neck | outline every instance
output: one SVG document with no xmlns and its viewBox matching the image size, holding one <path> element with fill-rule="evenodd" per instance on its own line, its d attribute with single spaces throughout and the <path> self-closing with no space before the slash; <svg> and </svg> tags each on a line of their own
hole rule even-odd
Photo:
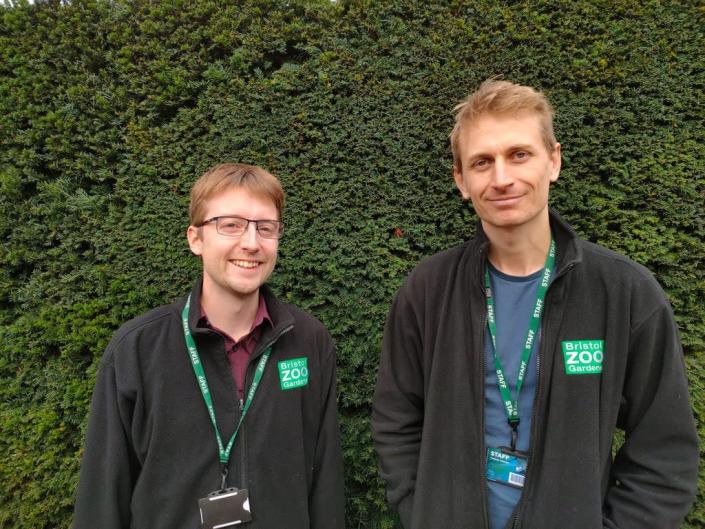
<svg viewBox="0 0 705 529">
<path fill-rule="evenodd" d="M 259 290 L 245 296 L 241 296 L 231 292 L 226 292 L 218 288 L 204 278 L 201 300 L 201 305 L 212 325 L 226 333 L 236 341 L 250 332 L 259 306 Z"/>
<path fill-rule="evenodd" d="M 551 237 L 550 226 L 547 214 L 544 222 L 540 222 L 526 230 L 527 226 L 520 226 L 509 228 L 486 225 L 483 220 L 483 228 L 490 241 L 488 259 L 495 268 L 508 275 L 517 276 L 527 276 L 539 270 L 544 266 L 550 245 Z"/>
</svg>

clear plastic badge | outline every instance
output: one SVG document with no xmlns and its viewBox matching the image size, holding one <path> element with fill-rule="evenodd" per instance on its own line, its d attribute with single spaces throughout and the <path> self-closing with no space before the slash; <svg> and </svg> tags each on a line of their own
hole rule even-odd
<svg viewBox="0 0 705 529">
<path fill-rule="evenodd" d="M 250 509 L 248 489 L 227 488 L 209 494 L 207 497 L 199 499 L 199 505 L 202 529 L 222 529 L 232 527 L 247 522 L 251 521 L 252 517 Z"/>
<path fill-rule="evenodd" d="M 491 447 L 487 449 L 487 479 L 496 482 L 518 488 L 523 488 L 524 484 L 527 464 L 527 458 L 519 453 L 510 450 L 504 447 L 495 448 Z"/>
</svg>

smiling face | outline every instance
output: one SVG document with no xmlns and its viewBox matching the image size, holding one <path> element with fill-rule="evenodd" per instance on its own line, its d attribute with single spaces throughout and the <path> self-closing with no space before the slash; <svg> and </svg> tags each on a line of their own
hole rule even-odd
<svg viewBox="0 0 705 529">
<path fill-rule="evenodd" d="M 560 144 L 556 143 L 551 151 L 547 150 L 542 134 L 538 115 L 527 112 L 517 115 L 500 115 L 486 114 L 479 116 L 461 130 L 458 143 L 460 167 L 454 167 L 455 182 L 463 197 L 471 201 L 486 230 L 491 229 L 511 230 L 520 227 L 539 230 L 548 225 L 548 196 L 550 183 L 557 180 L 560 169 Z"/>
<path fill-rule="evenodd" d="M 216 222 L 211 222 L 200 227 L 188 226 L 187 237 L 191 251 L 203 259 L 203 292 L 210 297 L 217 299 L 226 299 L 234 297 L 245 300 L 258 295 L 259 287 L 264 284 L 271 274 L 276 263 L 278 247 L 278 239 L 266 239 L 257 234 L 255 223 L 249 223 L 246 231 L 240 237 L 232 237 L 219 234 L 216 229 Z M 253 194 L 243 187 L 231 187 L 215 195 L 207 201 L 205 219 L 220 216 L 231 215 L 256 220 L 279 220 L 278 210 L 273 201 Z"/>
</svg>

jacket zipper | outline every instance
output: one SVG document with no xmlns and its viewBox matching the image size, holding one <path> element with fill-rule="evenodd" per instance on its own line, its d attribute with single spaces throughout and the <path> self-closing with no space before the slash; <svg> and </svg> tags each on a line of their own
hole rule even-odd
<svg viewBox="0 0 705 529">
<path fill-rule="evenodd" d="M 246 455 L 247 438 L 246 433 L 247 430 L 245 421 L 243 422 L 239 436 L 240 446 L 240 483 L 239 488 L 247 488 Z M 259 353 L 265 350 L 276 342 L 280 337 L 294 328 L 293 323 L 283 329 L 269 340 L 263 347 L 259 348 Z M 246 395 L 249 390 L 250 368 L 253 363 L 250 361 L 256 358 L 254 354 L 247 365 L 243 387 L 243 395 Z M 241 416 L 244 406 L 244 402 L 241 398 L 239 401 L 239 410 Z"/>
<path fill-rule="evenodd" d="M 480 478 L 483 485 L 481 495 L 485 529 L 489 529 L 489 517 L 487 509 L 487 499 L 489 486 L 487 482 L 486 471 L 486 453 L 487 451 L 484 438 L 484 395 L 485 389 L 484 385 L 485 375 L 485 354 L 484 347 L 487 322 L 487 310 L 482 311 L 480 342 L 480 370 L 481 384 L 477 384 L 481 390 L 480 401 L 482 412 L 480 415 L 481 434 L 480 453 L 480 461 L 485 462 L 480 466 L 481 470 Z M 484 298 L 487 298 L 487 291 L 481 281 L 481 290 Z M 482 260 L 486 259 L 486 252 L 481 252 Z"/>
<path fill-rule="evenodd" d="M 482 497 L 482 501 L 485 529 L 489 529 L 489 518 L 487 510 L 487 499 L 489 486 L 487 482 L 486 469 L 486 456 L 487 451 L 484 438 L 484 423 L 485 419 L 484 414 L 484 386 L 485 358 L 484 345 L 485 327 L 487 324 L 487 314 L 485 310 L 482 319 L 482 330 L 480 364 L 483 383 L 479 385 L 482 389 L 482 393 L 480 401 L 482 406 L 482 412 L 480 417 L 482 440 L 481 445 L 480 460 L 485 462 L 480 466 L 484 471 L 483 473 L 481 469 L 481 479 L 484 484 Z M 486 296 L 486 292 L 483 287 L 483 291 Z"/>
<path fill-rule="evenodd" d="M 540 369 L 540 360 L 543 352 L 545 351 L 546 335 L 545 331 L 549 307 L 547 302 L 544 307 L 544 313 L 541 320 L 541 340 L 539 348 L 537 352 L 537 384 L 534 402 L 532 409 L 532 418 L 531 438 L 529 452 L 531 454 L 535 453 L 536 445 L 536 440 L 538 432 L 538 421 L 532 419 L 536 417 L 542 391 L 542 379 Z M 520 520 L 520 513 L 524 510 L 525 498 L 528 494 L 530 484 L 529 480 L 531 465 L 529 464 L 526 471 L 526 478 L 525 482 L 527 486 L 523 491 L 521 498 L 516 510 L 511 526 L 512 529 L 520 529 L 521 525 Z M 546 292 L 546 296 L 556 281 L 563 276 L 575 266 L 571 262 L 552 280 Z"/>
<path fill-rule="evenodd" d="M 540 369 L 540 364 L 541 354 L 544 348 L 545 324 L 548 308 L 544 307 L 544 314 L 541 321 L 540 338 L 541 342 L 536 355 L 537 377 L 537 383 L 535 391 L 534 402 L 532 408 L 532 427 L 529 453 L 532 454 L 535 447 L 535 441 L 537 430 L 537 421 L 535 420 L 540 400 L 542 386 L 541 381 L 542 379 Z M 527 489 L 524 489 L 519 503 L 516 510 L 510 527 L 513 529 L 519 529 L 519 513 L 522 509 L 524 498 L 527 494 L 529 481 L 528 481 L 530 465 L 527 465 L 526 478 Z"/>
</svg>

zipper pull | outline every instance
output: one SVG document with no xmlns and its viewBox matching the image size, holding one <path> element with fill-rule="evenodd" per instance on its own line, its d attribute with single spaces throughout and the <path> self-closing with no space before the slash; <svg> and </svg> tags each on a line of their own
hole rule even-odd
<svg viewBox="0 0 705 529">
<path fill-rule="evenodd" d="M 244 408 L 244 403 L 243 399 L 239 399 L 239 411 L 242 412 Z"/>
</svg>

